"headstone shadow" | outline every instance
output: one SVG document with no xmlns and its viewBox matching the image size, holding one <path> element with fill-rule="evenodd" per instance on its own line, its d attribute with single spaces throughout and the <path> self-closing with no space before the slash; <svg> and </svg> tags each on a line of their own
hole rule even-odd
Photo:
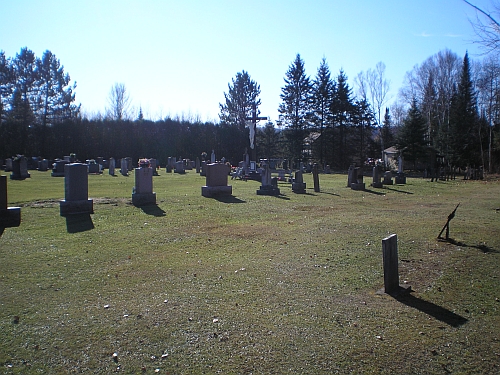
<svg viewBox="0 0 500 375">
<path fill-rule="evenodd" d="M 391 188 L 384 186 L 384 189 L 392 191 L 399 193 L 408 194 L 412 195 L 413 193 L 411 192 L 403 191 Z"/>
<path fill-rule="evenodd" d="M 220 202 L 225 203 L 246 203 L 246 201 L 240 199 L 232 195 L 221 195 L 219 196 L 214 196 L 213 198 Z"/>
<path fill-rule="evenodd" d="M 158 217 L 166 216 L 166 212 L 159 207 L 159 206 L 155 204 L 153 205 L 148 205 L 140 206 L 141 210 L 146 214 Z"/>
<path fill-rule="evenodd" d="M 431 302 L 423 300 L 415 296 L 410 293 L 402 293 L 393 296 L 396 300 L 408 306 L 416 309 L 428 315 L 433 317 L 438 320 L 451 326 L 456 328 L 468 322 L 469 320 L 447 309 L 437 305 Z"/>
<path fill-rule="evenodd" d="M 385 192 L 381 192 L 369 189 L 366 189 L 365 187 L 364 191 L 371 194 L 378 195 L 385 195 Z"/>
<path fill-rule="evenodd" d="M 66 220 L 67 232 L 70 233 L 77 233 L 94 229 L 94 225 L 92 220 L 90 214 L 86 213 L 80 214 L 74 214 L 65 216 Z"/>
</svg>

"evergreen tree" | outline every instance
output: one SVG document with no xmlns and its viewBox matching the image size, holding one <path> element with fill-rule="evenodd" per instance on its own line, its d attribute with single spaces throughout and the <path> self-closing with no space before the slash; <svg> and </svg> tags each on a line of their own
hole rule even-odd
<svg viewBox="0 0 500 375">
<path fill-rule="evenodd" d="M 382 148 L 384 149 L 392 146 L 394 142 L 394 137 L 392 129 L 392 121 L 390 113 L 389 108 L 386 108 L 385 114 L 384 116 L 383 125 L 381 130 Z"/>
<path fill-rule="evenodd" d="M 256 137 L 260 146 L 260 152 L 262 156 L 269 160 L 269 159 L 277 157 L 279 150 L 278 146 L 279 142 L 279 134 L 274 126 L 272 122 L 267 122 L 264 128 L 257 130 Z"/>
<path fill-rule="evenodd" d="M 456 91 L 452 98 L 451 105 L 450 116 L 449 158 L 453 166 L 465 167 L 470 164 L 477 165 L 480 161 L 480 143 L 478 135 L 478 113 L 476 101 L 476 97 L 471 76 L 468 54 L 466 52 L 463 62 L 459 83 Z"/>
<path fill-rule="evenodd" d="M 315 131 L 319 133 L 319 154 L 320 164 L 323 165 L 325 156 L 325 149 L 327 142 L 325 129 L 332 123 L 333 116 L 331 111 L 332 107 L 332 102 L 335 91 L 335 85 L 331 78 L 331 76 L 329 68 L 325 58 L 323 58 L 317 72 L 316 77 L 312 85 L 312 121 Z"/>
<path fill-rule="evenodd" d="M 426 139 L 426 131 L 427 133 L 426 121 L 418 107 L 417 100 L 414 99 L 402 126 L 399 131 L 398 135 L 397 144 L 398 149 L 401 151 L 405 159 L 406 160 L 414 163 L 414 169 L 416 166 L 416 162 L 425 155 Z"/>
<path fill-rule="evenodd" d="M 308 77 L 305 72 L 304 62 L 298 53 L 295 59 L 289 68 L 284 79 L 285 84 L 280 95 L 282 102 L 279 106 L 279 112 L 282 116 L 282 122 L 286 128 L 285 134 L 287 138 L 289 153 L 294 161 L 299 161 L 303 160 L 303 153 L 305 150 L 305 138 L 309 129 L 309 119 L 311 107 L 311 94 L 312 86 Z"/>
<path fill-rule="evenodd" d="M 349 154 L 348 143 L 348 127 L 352 126 L 352 121 L 355 109 L 355 105 L 352 96 L 352 91 L 348 84 L 346 75 L 342 69 L 337 77 L 335 94 L 332 103 L 332 111 L 334 124 L 338 131 L 337 142 L 331 143 L 334 150 L 333 154 L 335 163 L 340 169 L 347 169 L 350 162 L 348 152 Z"/>
</svg>

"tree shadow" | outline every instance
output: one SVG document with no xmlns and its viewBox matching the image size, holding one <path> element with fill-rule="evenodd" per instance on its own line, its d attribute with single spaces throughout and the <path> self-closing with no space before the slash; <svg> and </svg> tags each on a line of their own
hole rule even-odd
<svg viewBox="0 0 500 375">
<path fill-rule="evenodd" d="M 408 306 L 416 309 L 428 315 L 433 317 L 438 320 L 451 326 L 456 328 L 468 322 L 469 320 L 447 309 L 437 305 L 431 302 L 423 300 L 415 296 L 410 293 L 402 293 L 391 296 L 398 301 Z"/>
<path fill-rule="evenodd" d="M 384 189 L 400 193 L 413 195 L 415 193 L 405 191 L 397 190 L 398 189 L 389 188 L 384 186 Z M 401 186 L 403 186 L 402 184 Z"/>
<path fill-rule="evenodd" d="M 220 202 L 225 203 L 246 203 L 246 201 L 240 199 L 232 195 L 228 195 L 224 196 L 222 195 L 220 196 L 214 196 L 213 198 Z"/>
<path fill-rule="evenodd" d="M 89 213 L 84 213 L 80 214 L 74 214 L 65 216 L 66 221 L 67 233 L 77 233 L 94 229 L 94 225 Z"/>
<path fill-rule="evenodd" d="M 154 204 L 150 205 L 139 206 L 139 207 L 145 214 L 150 215 L 157 217 L 159 217 L 166 216 L 166 212 L 159 207 L 158 205 Z"/>
<path fill-rule="evenodd" d="M 465 243 L 458 241 L 455 240 L 451 238 L 445 239 L 447 238 L 438 237 L 438 241 L 445 242 L 458 246 L 470 248 L 474 248 L 479 250 L 486 254 L 487 253 L 500 253 L 500 251 L 485 245 L 486 244 L 474 245 L 469 245 Z"/>
</svg>

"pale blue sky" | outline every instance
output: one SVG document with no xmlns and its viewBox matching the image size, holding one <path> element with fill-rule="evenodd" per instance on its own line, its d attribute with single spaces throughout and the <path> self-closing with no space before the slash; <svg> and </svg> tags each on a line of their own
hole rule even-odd
<svg viewBox="0 0 500 375">
<path fill-rule="evenodd" d="M 0 49 L 13 58 L 23 47 L 27 47 L 40 57 L 47 48 L 55 54 L 77 85 L 76 100 L 87 113 L 104 112 L 110 88 L 116 82 L 124 83 L 129 91 L 134 107 L 142 106 L 146 118 L 156 119 L 170 115 L 197 115 L 203 120 L 218 119 L 219 103 L 223 102 L 227 86 L 236 73 L 246 70 L 261 87 L 261 113 L 275 121 L 285 74 L 298 52 L 303 57 L 307 74 L 313 79 L 322 58 L 326 58 L 333 76 L 342 68 L 348 76 L 350 85 L 354 88 L 354 78 L 359 72 L 374 68 L 380 60 L 386 65 L 386 76 L 391 82 L 391 94 L 394 99 L 406 72 L 441 50 L 448 48 L 462 57 L 468 49 L 472 59 L 478 58 L 478 47 L 470 42 L 475 37 L 468 18 L 475 18 L 475 11 L 461 0 L 257 0 L 250 1 L 206 0 L 0 0 Z M 472 0 L 478 6 L 489 9 L 492 0 Z"/>
</svg>

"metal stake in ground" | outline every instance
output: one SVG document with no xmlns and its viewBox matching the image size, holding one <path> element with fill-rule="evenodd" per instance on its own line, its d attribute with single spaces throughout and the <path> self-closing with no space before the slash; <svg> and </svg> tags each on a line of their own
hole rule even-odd
<svg viewBox="0 0 500 375">
<path fill-rule="evenodd" d="M 448 240 L 449 240 L 449 224 L 451 220 L 455 217 L 455 214 L 460 204 L 460 202 L 449 216 L 446 223 L 442 229 L 438 236 L 438 239 L 442 239 L 441 235 L 446 228 L 446 235 L 445 239 Z"/>
<path fill-rule="evenodd" d="M 253 103 L 252 117 L 246 117 L 245 120 L 250 121 L 249 128 L 250 132 L 249 137 L 250 141 L 251 155 L 250 154 L 251 160 L 252 160 L 256 161 L 257 155 L 256 156 L 255 141 L 256 125 L 257 121 L 263 120 L 267 120 L 269 118 L 265 117 L 258 117 L 257 114 L 257 108 L 255 103 Z"/>
</svg>

